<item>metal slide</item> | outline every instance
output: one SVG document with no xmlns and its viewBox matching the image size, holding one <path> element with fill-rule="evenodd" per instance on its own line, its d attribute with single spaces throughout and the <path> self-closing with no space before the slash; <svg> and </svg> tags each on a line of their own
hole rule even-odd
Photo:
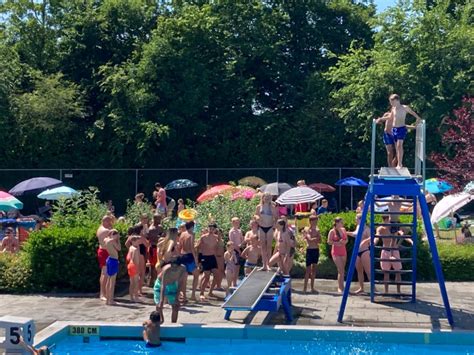
<svg viewBox="0 0 474 355">
<path fill-rule="evenodd" d="M 226 301 L 221 307 L 227 310 L 253 310 L 268 288 L 276 275 L 276 272 L 272 270 L 268 271 L 262 271 L 256 268 L 240 283 L 240 284 L 235 291 Z"/>
</svg>

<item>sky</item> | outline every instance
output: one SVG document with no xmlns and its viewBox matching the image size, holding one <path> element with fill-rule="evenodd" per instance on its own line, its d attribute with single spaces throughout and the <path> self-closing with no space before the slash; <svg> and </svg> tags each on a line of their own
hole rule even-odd
<svg viewBox="0 0 474 355">
<path fill-rule="evenodd" d="M 377 7 L 377 12 L 379 13 L 383 11 L 388 7 L 390 6 L 394 6 L 396 4 L 397 0 L 374 0 L 375 3 Z"/>
</svg>

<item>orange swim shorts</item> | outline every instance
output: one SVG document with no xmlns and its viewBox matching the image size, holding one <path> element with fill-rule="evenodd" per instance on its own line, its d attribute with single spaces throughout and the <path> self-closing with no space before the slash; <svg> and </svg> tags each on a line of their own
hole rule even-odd
<svg viewBox="0 0 474 355">
<path fill-rule="evenodd" d="M 131 263 L 128 263 L 127 268 L 129 277 L 133 277 L 137 275 L 137 267 L 133 262 L 129 262 Z"/>
</svg>

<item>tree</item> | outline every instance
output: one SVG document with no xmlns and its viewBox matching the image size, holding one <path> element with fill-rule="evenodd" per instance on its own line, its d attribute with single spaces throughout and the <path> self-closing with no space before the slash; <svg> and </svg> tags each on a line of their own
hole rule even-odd
<svg viewBox="0 0 474 355">
<path fill-rule="evenodd" d="M 440 130 L 442 135 L 442 142 L 446 152 L 444 153 L 433 153 L 430 157 L 440 172 L 440 176 L 454 185 L 456 190 L 460 190 L 468 183 L 474 180 L 474 97 L 463 98 L 462 106 L 454 110 L 453 114 L 455 118 L 445 117 Z"/>
<path fill-rule="evenodd" d="M 85 109 L 82 95 L 77 85 L 64 80 L 61 74 L 56 74 L 48 76 L 38 72 L 32 72 L 33 78 L 33 91 L 16 95 L 12 100 L 12 110 L 15 116 L 17 128 L 16 140 L 18 145 L 17 156 L 21 158 L 23 163 L 30 167 L 45 166 L 57 166 L 62 163 L 68 166 L 74 166 L 77 162 L 75 158 L 81 155 L 76 148 L 82 143 L 76 132 L 76 127 L 85 114 Z M 84 161 L 90 158 L 84 157 Z"/>
<path fill-rule="evenodd" d="M 425 2 L 404 2 L 382 14 L 374 22 L 374 28 L 378 28 L 374 35 L 374 48 L 364 49 L 354 41 L 348 53 L 340 55 L 337 63 L 325 75 L 333 86 L 331 106 L 336 114 L 344 121 L 347 131 L 363 139 L 368 139 L 371 120 L 385 112 L 388 105 L 388 96 L 392 93 L 401 94 L 402 102 L 407 102 L 422 118 L 426 119 L 429 134 L 428 151 L 439 148 L 439 137 L 435 132 L 441 120 L 451 108 L 458 105 L 463 95 L 473 92 L 473 82 L 474 62 L 471 57 L 474 52 L 474 27 L 472 27 L 472 3 L 457 3 L 453 8 L 451 0 L 443 0 L 427 6 Z M 411 134 L 409 143 L 413 143 Z M 414 143 L 406 146 L 413 147 Z"/>
</svg>

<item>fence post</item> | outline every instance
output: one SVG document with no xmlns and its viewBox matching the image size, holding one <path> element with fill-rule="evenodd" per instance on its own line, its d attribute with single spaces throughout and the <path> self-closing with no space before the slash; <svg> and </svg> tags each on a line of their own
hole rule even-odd
<svg viewBox="0 0 474 355">
<path fill-rule="evenodd" d="M 276 168 L 276 181 L 278 184 L 279 180 L 279 168 Z"/>
<path fill-rule="evenodd" d="M 135 169 L 135 195 L 137 195 L 138 191 L 138 169 Z"/>
<path fill-rule="evenodd" d="M 62 175 L 63 177 L 62 169 L 59 169 L 59 180 L 63 181 L 62 180 Z"/>
<path fill-rule="evenodd" d="M 342 199 L 341 192 L 341 186 L 338 186 L 339 192 L 339 204 L 338 208 L 340 212 L 342 207 L 341 204 Z M 343 179 L 342 178 L 342 168 L 339 168 L 339 180 Z"/>
<path fill-rule="evenodd" d="M 206 190 L 209 185 L 209 171 L 210 170 L 206 169 Z"/>
</svg>

